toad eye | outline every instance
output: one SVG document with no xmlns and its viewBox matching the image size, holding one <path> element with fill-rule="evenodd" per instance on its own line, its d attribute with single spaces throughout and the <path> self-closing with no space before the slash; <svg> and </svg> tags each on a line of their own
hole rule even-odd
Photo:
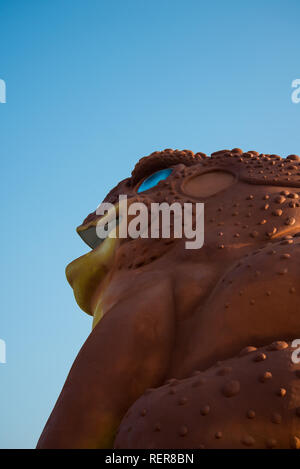
<svg viewBox="0 0 300 469">
<path fill-rule="evenodd" d="M 173 169 L 172 168 L 168 168 L 156 172 L 151 175 L 144 180 L 138 188 L 137 191 L 139 193 L 145 191 L 154 187 L 161 181 L 164 180 L 172 173 Z"/>
</svg>

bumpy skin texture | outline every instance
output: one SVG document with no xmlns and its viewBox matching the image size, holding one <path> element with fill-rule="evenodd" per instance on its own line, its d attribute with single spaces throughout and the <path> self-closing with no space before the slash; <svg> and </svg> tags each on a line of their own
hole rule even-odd
<svg viewBox="0 0 300 469">
<path fill-rule="evenodd" d="M 203 154 L 168 149 L 143 158 L 136 166 L 131 177 L 120 182 L 104 200 L 116 204 L 119 194 L 126 194 L 130 202 L 205 202 L 205 244 L 198 250 L 185 250 L 185 239 L 121 239 L 118 244 L 104 280 L 80 284 L 90 302 L 83 307 L 91 315 L 100 293 L 104 316 L 91 333 L 74 363 L 61 394 L 40 439 L 39 448 L 300 448 L 300 366 L 291 362 L 291 341 L 300 337 L 300 290 L 299 286 L 300 220 L 300 158 L 293 154 L 284 159 L 276 155 L 262 155 L 237 149 L 216 152 L 209 157 Z M 143 193 L 136 192 L 143 179 L 158 170 L 173 167 L 173 173 L 164 181 Z M 71 284 L 82 275 L 80 266 L 85 262 L 84 257 L 74 261 Z M 100 217 L 94 211 L 85 220 L 80 230 L 89 229 Z M 88 263 L 97 263 L 96 249 L 88 257 Z"/>
<path fill-rule="evenodd" d="M 277 342 L 270 346 L 257 349 L 253 347 L 246 348 L 239 356 L 226 360 L 202 372 L 197 372 L 191 377 L 180 380 L 172 380 L 157 389 L 145 393 L 131 408 L 123 420 L 115 444 L 115 448 L 210 448 L 300 448 L 299 432 L 300 428 L 300 380 L 296 373 L 296 366 L 291 364 L 290 359 L 292 350 L 286 342 Z"/>
</svg>

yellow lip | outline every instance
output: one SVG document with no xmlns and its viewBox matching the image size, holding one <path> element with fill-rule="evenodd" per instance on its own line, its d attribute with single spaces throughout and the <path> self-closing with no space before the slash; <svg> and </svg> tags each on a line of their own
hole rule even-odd
<svg viewBox="0 0 300 469">
<path fill-rule="evenodd" d="M 113 261 L 118 239 L 108 237 L 95 249 L 73 261 L 66 268 L 66 273 L 67 279 L 73 290 L 76 301 L 81 309 L 88 314 L 93 315 L 94 313 L 91 302 L 93 294 L 105 277 L 111 267 Z"/>
<path fill-rule="evenodd" d="M 91 251 L 70 263 L 66 268 L 66 275 L 69 283 L 73 289 L 75 298 L 77 303 L 82 310 L 88 314 L 94 316 L 93 327 L 100 321 L 104 314 L 104 310 L 102 302 L 103 291 L 107 282 L 107 275 L 112 266 L 115 257 L 115 253 L 119 242 L 118 235 L 120 224 L 111 230 L 107 238 Z M 89 230 L 93 226 L 101 225 L 103 226 L 111 221 L 112 217 L 119 214 L 120 204 L 118 203 L 106 215 L 78 228 L 77 232 L 82 236 L 85 230 Z M 97 293 L 97 298 L 94 297 Z"/>
</svg>

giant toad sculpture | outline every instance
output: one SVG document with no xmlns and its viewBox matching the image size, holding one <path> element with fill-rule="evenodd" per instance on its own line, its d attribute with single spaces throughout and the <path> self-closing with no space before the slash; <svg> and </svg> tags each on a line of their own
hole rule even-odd
<svg viewBox="0 0 300 469">
<path fill-rule="evenodd" d="M 105 201 L 116 205 L 119 194 L 127 195 L 129 203 L 134 201 L 153 202 L 205 202 L 205 242 L 201 249 L 186 249 L 184 239 L 107 239 L 100 243 L 96 235 L 96 225 L 101 217 L 94 212 L 88 216 L 77 231 L 93 250 L 68 265 L 66 273 L 78 303 L 83 310 L 94 317 L 93 330 L 76 358 L 62 391 L 38 443 L 38 448 L 300 448 L 300 365 L 293 358 L 292 340 L 300 338 L 300 159 L 296 154 L 285 158 L 237 149 L 215 152 L 209 158 L 206 154 L 166 149 L 141 159 L 133 170 L 131 177 L 122 181 L 108 194 Z M 152 175 L 166 168 L 165 179 L 155 184 L 142 185 Z"/>
</svg>

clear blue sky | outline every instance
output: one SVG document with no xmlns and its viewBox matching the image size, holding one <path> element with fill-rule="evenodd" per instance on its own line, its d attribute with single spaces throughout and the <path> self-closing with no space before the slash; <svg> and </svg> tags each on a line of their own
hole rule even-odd
<svg viewBox="0 0 300 469">
<path fill-rule="evenodd" d="M 96 207 L 111 187 L 128 175 L 138 158 L 155 150 L 170 147 L 210 153 L 218 149 L 238 147 L 283 155 L 300 154 L 300 106 L 291 102 L 291 81 L 300 77 L 300 59 L 299 0 L 222 1 L 178 0 L 0 0 L 0 76 L 7 84 L 7 103 L 0 106 L 1 184 L 1 302 L 0 337 L 7 342 L 7 364 L 0 364 L 0 448 L 33 447 L 53 406 L 76 354 L 90 331 L 91 319 L 78 309 L 64 275 L 65 265 L 88 250 L 74 231 L 85 216 Z"/>
</svg>

